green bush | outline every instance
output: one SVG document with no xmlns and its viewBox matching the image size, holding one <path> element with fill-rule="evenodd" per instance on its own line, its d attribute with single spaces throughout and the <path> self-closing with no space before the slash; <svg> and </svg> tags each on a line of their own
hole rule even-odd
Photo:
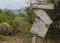
<svg viewBox="0 0 60 43">
<path fill-rule="evenodd" d="M 11 33 L 13 30 L 9 24 L 4 22 L 0 23 L 0 34 L 4 35 L 8 35 L 11 34 Z"/>
<path fill-rule="evenodd" d="M 15 30 L 13 30 L 12 34 L 17 35 L 22 37 L 26 37 L 31 36 L 30 29 L 32 25 L 31 23 L 26 20 L 27 18 L 19 16 L 16 16 L 15 20 L 13 20 L 13 24 L 12 22 L 11 27 Z"/>
<path fill-rule="evenodd" d="M 48 32 L 47 37 L 50 38 L 55 38 L 60 39 L 60 1 L 56 0 L 54 1 L 57 2 L 53 4 L 55 4 L 55 8 L 52 12 L 51 14 L 51 11 L 47 11 L 48 14 L 52 19 L 54 21 L 52 25 L 51 23 L 51 25 Z M 56 3 L 57 3 L 57 4 L 56 5 Z"/>
</svg>

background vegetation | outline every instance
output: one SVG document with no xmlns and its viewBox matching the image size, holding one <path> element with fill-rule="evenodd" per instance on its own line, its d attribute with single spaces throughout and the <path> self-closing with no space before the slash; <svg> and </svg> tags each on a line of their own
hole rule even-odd
<svg viewBox="0 0 60 43">
<path fill-rule="evenodd" d="M 2 39 L 4 35 L 5 36 L 18 36 L 27 38 L 28 37 L 32 37 L 32 35 L 29 31 L 34 21 L 36 16 L 35 15 L 31 9 L 27 8 L 25 10 L 26 13 L 21 13 L 19 9 L 18 11 L 20 12 L 16 14 L 12 11 L 14 10 L 7 10 L 9 9 L 1 10 L 0 8 L 0 36 L 1 34 L 0 39 Z M 54 3 L 55 7 L 55 9 L 53 10 L 45 10 L 52 19 L 54 21 L 52 25 L 51 25 L 47 35 L 47 38 L 60 38 L 60 1 L 56 1 L 51 0 L 47 1 L 50 2 Z"/>
<path fill-rule="evenodd" d="M 32 35 L 29 31 L 35 19 L 35 15 L 32 11 L 31 9 L 27 8 L 25 10 L 26 13 L 22 13 L 20 12 L 16 14 L 12 11 L 14 10 L 7 10 L 9 9 L 3 10 L 0 9 L 0 35 L 10 36 L 14 36 L 27 37 L 31 37 Z M 20 11 L 19 9 L 18 11 Z"/>
<path fill-rule="evenodd" d="M 52 10 L 47 11 L 49 10 L 46 11 L 50 17 L 51 17 L 54 22 L 53 23 L 50 27 L 47 35 L 47 38 L 60 39 L 60 0 L 54 0 L 53 2 L 55 6 L 55 8 L 56 9 Z"/>
</svg>

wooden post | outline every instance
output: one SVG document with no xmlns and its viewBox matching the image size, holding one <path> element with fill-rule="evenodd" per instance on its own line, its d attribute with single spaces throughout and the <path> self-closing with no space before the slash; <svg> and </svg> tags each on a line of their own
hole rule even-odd
<svg viewBox="0 0 60 43">
<path fill-rule="evenodd" d="M 31 31 L 30 31 L 32 33 L 35 34 L 35 35 L 34 34 L 32 39 L 32 43 L 46 43 L 46 40 L 42 38 L 45 38 L 46 35 L 50 25 L 53 23 L 52 19 L 48 15 L 43 9 L 49 9 L 49 10 L 54 9 L 54 4 L 51 3 L 47 3 L 47 0 L 37 0 L 37 3 L 31 3 L 31 7 L 36 15 L 38 17 L 35 19 L 35 22 L 33 24 L 32 28 L 31 28 Z M 40 36 L 40 37 L 37 37 L 37 36 Z M 36 35 L 38 35 L 36 36 Z M 50 41 L 50 40 L 49 40 Z"/>
<path fill-rule="evenodd" d="M 36 39 L 37 37 L 38 36 L 34 35 L 33 34 L 32 43 L 36 43 Z"/>
</svg>

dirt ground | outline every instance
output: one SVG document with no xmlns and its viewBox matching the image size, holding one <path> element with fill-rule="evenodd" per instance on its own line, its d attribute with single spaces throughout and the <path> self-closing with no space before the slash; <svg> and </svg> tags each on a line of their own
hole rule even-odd
<svg viewBox="0 0 60 43">
<path fill-rule="evenodd" d="M 17 37 L 6 37 L 4 41 L 0 41 L 0 43 L 32 43 L 32 38 L 22 38 L 15 36 Z M 36 42 L 37 43 L 60 43 L 60 39 L 43 39 L 39 37 L 37 37 Z"/>
<path fill-rule="evenodd" d="M 14 37 L 7 37 L 7 39 L 6 40 L 1 42 L 2 43 L 31 43 L 31 38 L 26 38 Z"/>
</svg>

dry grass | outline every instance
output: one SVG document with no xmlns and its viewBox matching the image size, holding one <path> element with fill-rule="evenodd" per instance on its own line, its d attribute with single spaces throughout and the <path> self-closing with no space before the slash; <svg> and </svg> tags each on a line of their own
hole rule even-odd
<svg viewBox="0 0 60 43">
<path fill-rule="evenodd" d="M 17 37 L 6 37 L 4 42 L 3 40 L 2 43 L 31 43 L 31 38 L 22 38 L 15 36 Z"/>
</svg>

